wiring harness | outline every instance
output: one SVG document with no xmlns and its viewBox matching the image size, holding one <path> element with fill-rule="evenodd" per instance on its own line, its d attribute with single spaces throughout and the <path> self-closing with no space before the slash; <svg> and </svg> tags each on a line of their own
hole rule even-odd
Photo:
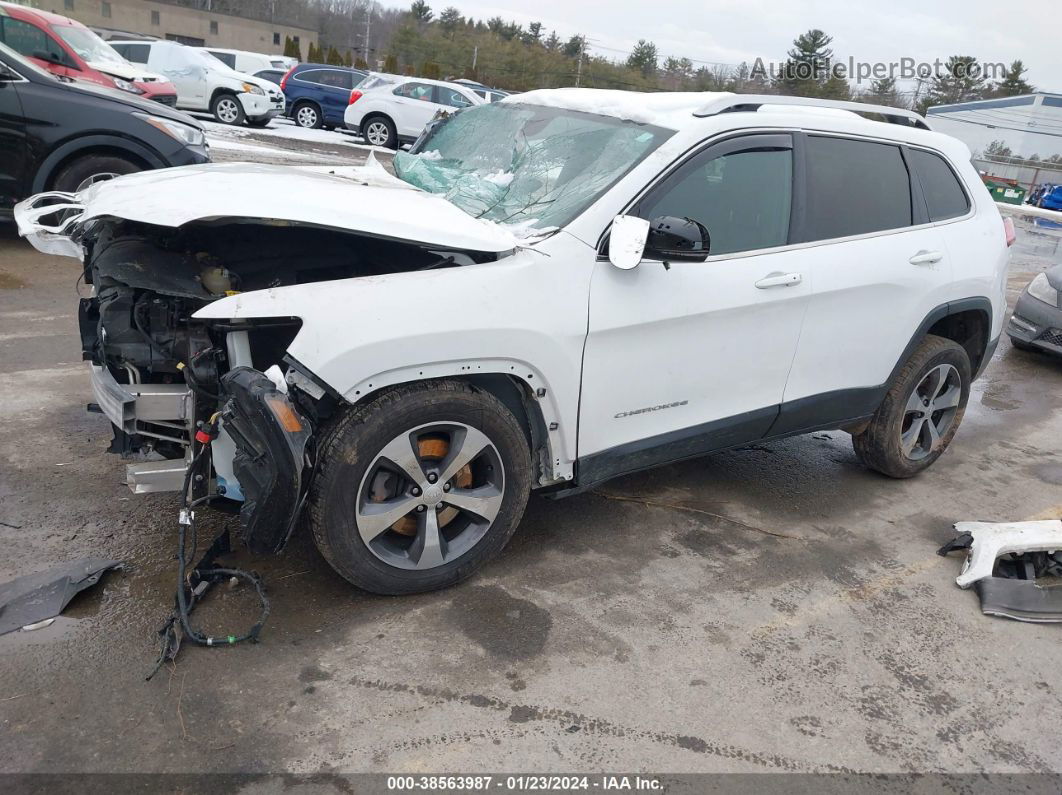
<svg viewBox="0 0 1062 795">
<path fill-rule="evenodd" d="M 192 497 L 209 476 L 210 444 L 217 436 L 221 412 L 217 412 L 206 422 L 201 422 L 194 438 L 193 446 L 199 445 L 185 474 L 178 528 L 178 576 L 174 612 L 158 632 L 161 639 L 160 654 L 153 669 L 146 678 L 150 680 L 167 660 L 174 660 L 179 651 L 183 637 L 197 644 L 210 647 L 236 644 L 247 641 L 256 643 L 270 611 L 270 604 L 260 577 L 256 573 L 216 565 L 216 558 L 231 551 L 231 542 L 227 527 L 216 537 L 200 561 L 189 571 L 189 548 L 194 556 L 198 543 L 195 508 L 213 499 L 215 495 Z M 258 619 L 245 634 L 214 636 L 205 634 L 192 626 L 190 616 L 212 585 L 233 579 L 242 580 L 253 587 L 262 606 Z"/>
</svg>

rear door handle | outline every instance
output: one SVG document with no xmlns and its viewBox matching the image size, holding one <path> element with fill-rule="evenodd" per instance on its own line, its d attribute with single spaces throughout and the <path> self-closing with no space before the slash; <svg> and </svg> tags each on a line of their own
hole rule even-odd
<svg viewBox="0 0 1062 795">
<path fill-rule="evenodd" d="M 754 286 L 759 289 L 767 289 L 775 287 L 786 287 L 796 285 L 802 283 L 802 274 L 798 273 L 780 273 L 776 272 L 768 275 L 756 282 Z"/>
<path fill-rule="evenodd" d="M 910 258 L 909 262 L 914 265 L 921 265 L 934 264 L 943 259 L 943 253 L 938 251 L 921 250 Z"/>
</svg>

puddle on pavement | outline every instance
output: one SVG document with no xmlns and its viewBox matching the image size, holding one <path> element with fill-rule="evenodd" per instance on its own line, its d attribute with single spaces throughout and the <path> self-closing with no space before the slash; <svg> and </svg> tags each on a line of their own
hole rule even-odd
<svg viewBox="0 0 1062 795">
<path fill-rule="evenodd" d="M 994 381 L 988 383 L 980 398 L 981 404 L 995 411 L 1010 411 L 1018 409 L 1023 405 L 1021 401 L 1013 398 L 1011 384 L 1003 382 Z"/>
<path fill-rule="evenodd" d="M 78 627 L 83 623 L 82 619 L 65 616 L 58 616 L 52 623 L 35 630 L 19 630 L 0 636 L 0 653 L 27 648 L 32 646 L 43 645 L 69 639 L 76 633 Z"/>
</svg>

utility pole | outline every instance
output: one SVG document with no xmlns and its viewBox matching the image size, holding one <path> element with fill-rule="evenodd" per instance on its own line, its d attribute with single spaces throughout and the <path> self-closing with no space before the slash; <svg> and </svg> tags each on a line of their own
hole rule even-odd
<svg viewBox="0 0 1062 795">
<path fill-rule="evenodd" d="M 475 75 L 477 66 L 478 54 L 478 45 L 475 45 L 474 48 L 472 64 L 472 71 Z"/>
<path fill-rule="evenodd" d="M 585 37 L 580 37 L 580 48 L 577 66 L 577 72 L 575 86 L 579 88 L 581 80 L 581 71 L 583 59 L 585 51 L 586 39 Z"/>
<path fill-rule="evenodd" d="M 374 0 L 368 4 L 367 11 L 363 48 L 364 52 L 364 59 L 371 69 L 372 65 L 370 61 L 369 46 L 372 14 L 375 3 Z"/>
</svg>

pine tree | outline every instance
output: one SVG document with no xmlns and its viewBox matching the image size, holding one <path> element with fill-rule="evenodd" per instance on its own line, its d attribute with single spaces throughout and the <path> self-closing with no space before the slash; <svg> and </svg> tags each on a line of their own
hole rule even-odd
<svg viewBox="0 0 1062 795">
<path fill-rule="evenodd" d="M 327 62 L 330 65 L 343 66 L 344 62 L 342 57 L 334 46 L 330 46 L 328 51 Z"/>
<path fill-rule="evenodd" d="M 643 75 L 647 77 L 655 73 L 657 66 L 658 53 L 656 45 L 643 39 L 638 41 L 626 62 L 626 66 L 630 69 L 640 71 Z"/>
<path fill-rule="evenodd" d="M 555 52 L 559 50 L 561 46 L 561 40 L 554 29 L 546 40 L 545 39 L 544 45 L 547 51 L 551 52 Z"/>
<path fill-rule="evenodd" d="M 570 58 L 576 58 L 585 50 L 585 37 L 578 35 L 574 35 L 562 46 L 562 51 L 564 55 Z"/>
<path fill-rule="evenodd" d="M 794 47 L 787 52 L 788 57 L 782 68 L 782 73 L 775 81 L 775 86 L 781 93 L 796 96 L 818 97 L 842 93 L 840 85 L 835 81 L 828 86 L 834 78 L 831 68 L 833 53 L 829 46 L 833 38 L 818 29 L 812 29 L 796 37 L 793 43 Z M 847 97 L 847 82 L 843 92 Z"/>
<path fill-rule="evenodd" d="M 355 68 L 365 70 L 369 70 L 369 64 L 363 57 L 359 56 L 355 59 L 354 64 Z"/>
<path fill-rule="evenodd" d="M 901 105 L 900 98 L 897 89 L 895 77 L 886 77 L 872 81 L 870 89 L 865 96 L 867 100 L 874 103 L 893 107 L 897 107 Z"/>
<path fill-rule="evenodd" d="M 438 21 L 440 26 L 451 38 L 458 27 L 464 24 L 464 19 L 457 8 L 451 6 L 444 9 L 440 15 Z"/>
<path fill-rule="evenodd" d="M 1027 70 L 1020 59 L 1011 63 L 1002 80 L 992 86 L 992 96 L 1005 97 L 1033 93 L 1036 89 L 1022 77 Z"/>
<path fill-rule="evenodd" d="M 430 61 L 425 61 L 421 67 L 420 76 L 430 79 L 441 79 L 441 68 L 438 63 Z"/>
<path fill-rule="evenodd" d="M 928 94 L 919 104 L 919 111 L 924 113 L 927 108 L 933 106 L 957 103 L 984 98 L 986 91 L 986 83 L 979 64 L 974 56 L 950 56 L 945 65 L 945 73 L 933 76 Z"/>
<path fill-rule="evenodd" d="M 423 0 L 415 0 L 410 7 L 410 14 L 416 21 L 426 23 L 430 22 L 433 16 L 430 6 Z"/>
<path fill-rule="evenodd" d="M 383 72 L 390 74 L 399 74 L 399 62 L 396 54 L 390 53 L 385 58 Z"/>
<path fill-rule="evenodd" d="M 345 54 L 343 58 L 343 65 L 347 67 L 353 67 L 354 60 L 352 52 L 348 49 Z"/>
</svg>

